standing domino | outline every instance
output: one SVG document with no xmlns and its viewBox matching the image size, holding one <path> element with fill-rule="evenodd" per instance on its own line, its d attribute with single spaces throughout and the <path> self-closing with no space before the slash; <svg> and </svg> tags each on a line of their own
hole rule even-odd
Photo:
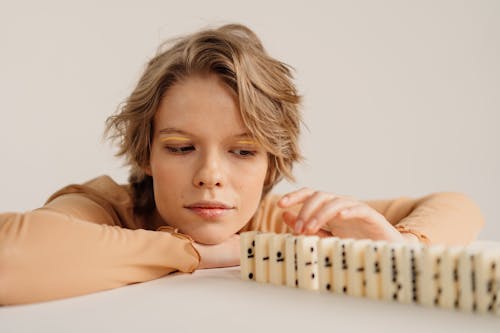
<svg viewBox="0 0 500 333">
<path fill-rule="evenodd" d="M 416 302 L 418 299 L 418 287 L 417 279 L 419 271 L 418 270 L 418 259 L 420 256 L 421 250 L 421 246 L 412 244 L 404 244 L 402 252 L 402 257 L 400 258 L 398 272 L 399 273 L 398 282 L 401 287 L 398 296 L 398 300 L 403 303 L 407 303 Z"/>
<path fill-rule="evenodd" d="M 334 243 L 333 250 L 333 260 L 332 264 L 333 276 L 333 292 L 347 294 L 348 290 L 347 281 L 347 272 L 348 268 L 347 255 L 347 249 L 350 243 L 354 242 L 354 239 L 347 238 L 343 239 L 339 239 L 339 241 Z"/>
<path fill-rule="evenodd" d="M 369 240 L 355 240 L 348 245 L 347 250 L 347 263 L 348 267 L 347 272 L 347 286 L 348 294 L 353 296 L 357 296 L 359 297 L 364 296 L 365 275 L 364 270 L 364 257 L 367 247 L 370 242 Z"/>
<path fill-rule="evenodd" d="M 407 247 L 405 251 L 407 250 L 410 261 L 410 272 L 411 276 L 410 277 L 411 281 L 410 283 L 411 287 L 410 294 L 410 298 L 412 302 L 417 303 L 419 302 L 419 289 L 423 287 L 418 283 L 419 279 L 422 269 L 422 257 L 423 245 L 421 244 L 415 245 L 417 244 L 412 244 Z"/>
<path fill-rule="evenodd" d="M 464 311 L 471 312 L 475 309 L 475 259 L 477 255 L 477 250 L 473 249 L 469 247 L 465 247 L 463 252 L 459 254 L 457 260 L 459 281 L 458 294 L 458 304 L 460 309 Z"/>
<path fill-rule="evenodd" d="M 382 293 L 382 299 L 387 300 L 392 300 L 397 301 L 399 292 L 402 286 L 399 285 L 398 276 L 398 262 L 402 256 L 401 252 L 402 252 L 403 245 L 398 243 L 389 243 L 382 249 L 381 256 L 381 267 Z"/>
<path fill-rule="evenodd" d="M 365 272 L 366 286 L 365 290 L 366 292 L 366 296 L 373 299 L 381 299 L 381 284 L 380 255 L 384 247 L 387 246 L 387 242 L 383 241 L 376 241 L 374 242 L 370 242 L 366 248 L 365 259 L 364 274 Z"/>
<path fill-rule="evenodd" d="M 298 280 L 297 269 L 298 271 L 297 258 L 296 248 L 297 242 L 297 236 L 290 235 L 285 238 L 285 256 L 286 278 L 286 287 L 298 287 Z"/>
<path fill-rule="evenodd" d="M 421 273 L 417 279 L 419 287 L 418 292 L 418 297 L 420 304 L 427 306 L 439 305 L 440 288 L 439 279 L 440 266 L 445 247 L 441 245 L 433 245 L 431 246 L 425 246 L 422 251 L 421 259 L 422 259 Z"/>
<path fill-rule="evenodd" d="M 273 234 L 269 242 L 269 254 L 270 258 L 269 265 L 269 282 L 276 285 L 285 285 L 286 281 L 285 250 L 285 239 L 291 234 Z"/>
<path fill-rule="evenodd" d="M 256 281 L 258 282 L 265 283 L 269 282 L 269 241 L 273 235 L 272 233 L 260 233 L 255 236 L 255 263 Z"/>
<path fill-rule="evenodd" d="M 439 306 L 445 308 L 459 308 L 459 297 L 458 299 L 459 283 L 458 259 L 465 248 L 456 246 L 457 247 L 449 247 L 444 251 L 439 273 L 441 290 L 441 296 L 439 300 Z"/>
<path fill-rule="evenodd" d="M 490 312 L 496 312 L 495 306 L 496 306 L 497 291 L 496 272 L 497 268 L 496 267 L 499 256 L 498 249 L 485 249 L 479 253 L 477 260 L 475 262 L 476 282 L 475 280 L 476 288 L 476 297 L 477 311 L 481 313 Z"/>
<path fill-rule="evenodd" d="M 298 269 L 298 287 L 301 288 L 311 290 L 318 290 L 319 285 L 318 282 L 318 255 L 317 244 L 319 240 L 319 236 L 299 236 L 296 248 Z"/>
<path fill-rule="evenodd" d="M 244 280 L 255 280 L 255 237 L 258 232 L 256 231 L 251 231 L 247 232 L 240 233 L 240 262 L 241 278 Z"/>
<path fill-rule="evenodd" d="M 333 269 L 332 265 L 333 261 L 333 252 L 334 244 L 340 240 L 336 237 L 328 237 L 319 239 L 318 248 L 318 263 L 319 285 L 319 291 L 332 291 L 333 279 Z"/>
</svg>

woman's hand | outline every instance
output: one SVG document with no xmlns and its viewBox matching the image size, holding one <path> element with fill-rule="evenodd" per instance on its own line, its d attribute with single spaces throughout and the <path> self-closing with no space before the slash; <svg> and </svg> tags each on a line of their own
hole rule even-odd
<svg viewBox="0 0 500 333">
<path fill-rule="evenodd" d="M 201 259 L 198 269 L 213 268 L 236 266 L 240 265 L 240 236 L 236 234 L 233 235 L 227 240 L 219 244 L 213 245 L 209 245 L 193 242 L 193 245 L 200 255 Z"/>
<path fill-rule="evenodd" d="M 288 211 L 283 211 L 283 218 L 286 224 L 290 226 L 297 234 L 316 235 L 321 237 L 330 236 L 337 236 L 343 238 L 366 239 L 409 242 L 410 238 L 405 237 L 388 222 L 384 216 L 366 204 L 350 197 L 336 195 L 307 188 L 302 189 L 286 194 L 278 201 L 278 206 L 285 209 L 294 205 L 303 204 L 298 215 Z"/>
</svg>

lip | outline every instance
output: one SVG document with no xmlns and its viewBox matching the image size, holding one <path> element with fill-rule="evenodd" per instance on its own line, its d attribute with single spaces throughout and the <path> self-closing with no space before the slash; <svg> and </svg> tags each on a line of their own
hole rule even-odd
<svg viewBox="0 0 500 333">
<path fill-rule="evenodd" d="M 203 200 L 186 206 L 186 208 L 195 208 L 214 209 L 231 209 L 235 207 L 233 207 L 222 202 L 216 201 L 209 201 Z"/>
<path fill-rule="evenodd" d="M 191 211 L 204 219 L 209 220 L 216 220 L 225 215 L 229 213 L 234 207 L 228 205 L 222 202 L 216 201 L 201 201 L 184 207 Z"/>
</svg>

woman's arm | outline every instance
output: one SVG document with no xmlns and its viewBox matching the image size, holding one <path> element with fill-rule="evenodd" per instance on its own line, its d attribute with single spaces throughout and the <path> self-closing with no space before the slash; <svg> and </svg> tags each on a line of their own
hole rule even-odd
<svg viewBox="0 0 500 333">
<path fill-rule="evenodd" d="M 175 271 L 192 272 L 198 267 L 200 258 L 189 237 L 175 233 L 151 231 L 141 229 L 131 230 L 108 224 L 112 221 L 105 211 L 89 199 L 83 196 L 71 194 L 59 197 L 43 208 L 24 213 L 0 213 L 0 305 L 19 304 L 51 300 L 80 295 L 115 288 L 133 283 L 151 280 Z"/>
<path fill-rule="evenodd" d="M 476 239 L 485 222 L 479 206 L 471 199 L 467 196 L 461 193 L 451 192 L 441 192 L 431 194 L 421 198 L 413 199 L 404 197 L 393 200 L 384 200 L 366 201 L 366 203 L 385 216 L 389 222 L 393 225 L 403 234 L 412 234 L 422 242 L 429 244 L 462 245 L 467 244 Z"/>
<path fill-rule="evenodd" d="M 411 242 L 419 241 L 428 244 L 464 245 L 475 239 L 484 223 L 479 207 L 470 199 L 463 194 L 450 192 L 436 193 L 418 199 L 402 198 L 391 200 L 359 201 L 353 198 L 313 190 L 306 187 L 299 190 L 289 193 L 276 202 L 276 206 L 285 210 L 281 212 L 282 221 L 297 233 L 325 235 L 325 231 L 340 237 L 363 238 Z M 275 222 L 270 224 L 277 226 Z"/>
</svg>

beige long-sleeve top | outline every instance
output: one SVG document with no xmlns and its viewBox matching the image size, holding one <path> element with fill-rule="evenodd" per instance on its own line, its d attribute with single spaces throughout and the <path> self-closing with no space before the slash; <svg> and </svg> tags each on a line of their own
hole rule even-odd
<svg viewBox="0 0 500 333">
<path fill-rule="evenodd" d="M 154 279 L 176 271 L 192 272 L 198 268 L 200 258 L 189 236 L 178 233 L 176 229 L 139 218 L 133 214 L 133 203 L 129 186 L 116 184 L 109 176 L 102 176 L 80 185 L 70 185 L 53 194 L 42 208 L 23 213 L 0 213 L 0 305 L 32 303 L 81 295 Z M 476 238 L 484 223 L 480 210 L 476 204 L 463 194 L 447 192 L 433 194 L 417 199 L 403 197 L 393 200 L 365 201 L 380 213 L 401 232 L 411 232 L 426 244 L 466 244 Z M 269 194 L 263 200 L 254 216 L 241 231 L 257 230 L 281 233 L 290 231 L 282 219 L 282 209 L 275 205 L 281 195 Z"/>
</svg>

